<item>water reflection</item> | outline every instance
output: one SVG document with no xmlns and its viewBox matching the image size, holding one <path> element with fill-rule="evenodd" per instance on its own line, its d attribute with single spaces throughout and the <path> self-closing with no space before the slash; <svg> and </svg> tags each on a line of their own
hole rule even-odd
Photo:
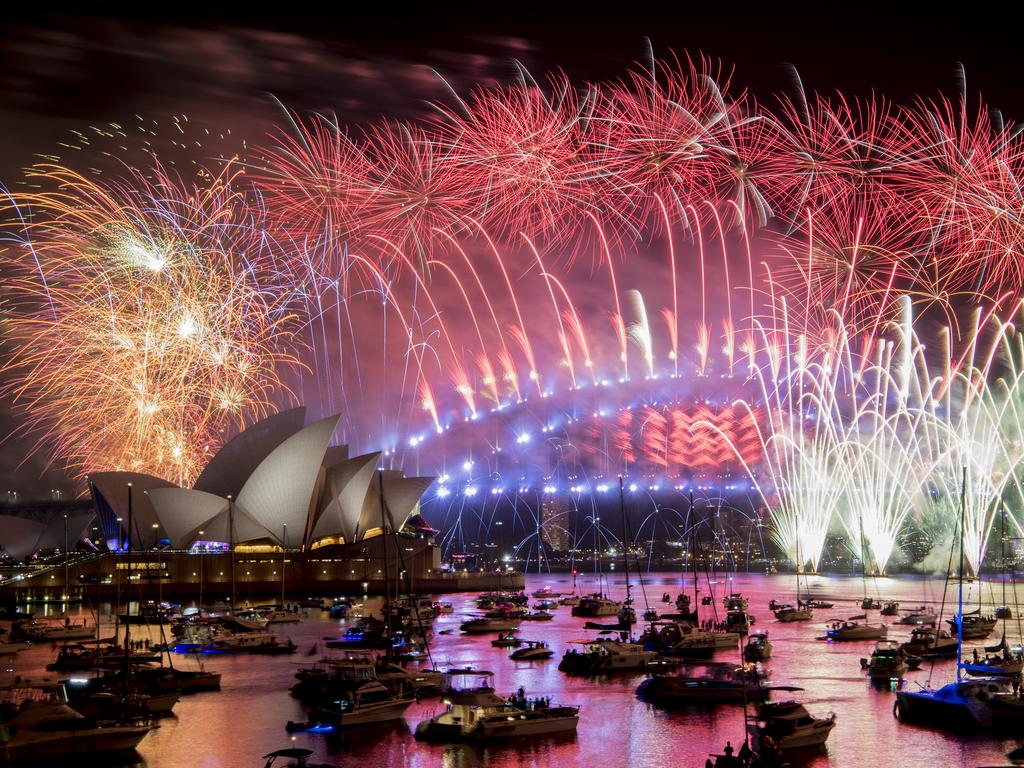
<svg viewBox="0 0 1024 768">
<path fill-rule="evenodd" d="M 391 766 L 470 768 L 546 768 L 646 766 L 702 766 L 709 753 L 719 752 L 728 739 L 736 747 L 743 741 L 743 707 L 735 705 L 666 709 L 639 701 L 634 693 L 643 676 L 633 675 L 598 678 L 570 678 L 557 671 L 558 661 L 571 642 L 595 637 L 567 607 L 556 608 L 554 621 L 522 624 L 520 637 L 547 641 L 557 654 L 547 662 L 513 662 L 507 658 L 510 650 L 490 646 L 492 636 L 470 637 L 459 634 L 458 625 L 476 611 L 471 594 L 445 595 L 456 611 L 436 619 L 435 632 L 452 628 L 451 634 L 435 635 L 433 662 L 439 666 L 474 666 L 493 670 L 498 693 L 511 693 L 522 685 L 530 697 L 547 696 L 557 703 L 583 705 L 577 737 L 496 745 L 439 745 L 415 742 L 411 731 L 420 720 L 433 716 L 443 707 L 437 698 L 425 699 L 408 710 L 405 721 L 356 729 L 337 737 L 285 733 L 285 721 L 305 719 L 303 708 L 288 694 L 298 663 L 312 661 L 304 654 L 327 637 L 342 633 L 347 623 L 313 611 L 305 622 L 276 629 L 281 638 L 290 637 L 301 649 L 294 657 L 210 657 L 205 668 L 223 673 L 223 691 L 183 697 L 173 717 L 145 739 L 139 753 L 147 768 L 251 768 L 268 752 L 292 745 L 314 748 L 316 761 L 363 768 Z M 803 687 L 797 697 L 818 717 L 836 711 L 838 720 L 825 754 L 812 756 L 807 763 L 815 768 L 878 765 L 882 751 L 888 761 L 910 765 L 988 765 L 1004 763 L 1004 753 L 1017 744 L 983 735 L 956 736 L 896 722 L 892 714 L 893 695 L 890 685 L 871 686 L 859 663 L 872 652 L 873 642 L 826 643 L 820 640 L 826 620 L 857 614 L 863 589 L 859 578 L 809 577 L 814 596 L 837 602 L 833 610 L 817 610 L 812 622 L 785 624 L 776 622 L 767 607 L 769 599 L 792 599 L 792 576 L 739 575 L 727 587 L 748 597 L 756 628 L 767 632 L 775 650 L 767 663 L 775 683 Z M 871 594 L 903 602 L 906 607 L 941 601 L 943 581 L 904 576 L 879 580 L 870 586 Z M 36 647 L 3 664 L 21 673 L 41 674 L 54 653 L 50 647 Z M 956 674 L 953 661 L 939 661 L 907 675 L 908 684 L 943 684 Z M 650 576 L 645 589 L 653 604 L 667 590 L 674 598 L 680 587 L 677 573 Z M 529 591 L 550 584 L 555 591 L 571 591 L 571 576 L 529 576 Z M 981 596 L 987 605 L 998 603 L 999 590 L 972 583 L 967 588 L 971 601 Z M 133 637 L 160 641 L 160 627 L 134 627 Z M 1009 642 L 1020 640 L 1018 618 L 1005 622 Z M 910 628 L 891 625 L 890 639 L 908 638 Z M 717 612 L 722 613 L 720 594 L 728 590 L 724 581 L 715 585 Z M 716 660 L 739 662 L 740 651 L 716 655 Z M 612 593 L 624 596 L 624 584 L 617 574 Z M 175 664 L 195 669 L 191 659 L 175 657 Z M 647 607 L 642 595 L 634 588 L 639 613 Z M 111 623 L 109 605 L 104 610 L 104 634 Z M 594 588 L 589 577 L 580 589 Z"/>
</svg>

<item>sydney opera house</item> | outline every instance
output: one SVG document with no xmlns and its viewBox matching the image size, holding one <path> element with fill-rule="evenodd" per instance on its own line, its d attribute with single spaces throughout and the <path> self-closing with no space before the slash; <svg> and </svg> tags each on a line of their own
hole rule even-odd
<svg viewBox="0 0 1024 768">
<path fill-rule="evenodd" d="M 420 583 L 421 590 L 457 588 L 468 576 L 442 573 L 433 531 L 419 514 L 420 499 L 434 478 L 405 476 L 401 471 L 379 469 L 380 452 L 349 457 L 347 447 L 329 445 L 339 417 L 335 415 L 306 425 L 304 407 L 273 414 L 236 435 L 211 458 L 191 489 L 155 477 L 126 471 L 96 472 L 87 477 L 94 512 L 45 523 L 7 515 L 0 522 L 0 547 L 9 560 L 23 561 L 37 553 L 70 550 L 85 539 L 96 554 L 73 557 L 68 577 L 70 590 L 113 588 L 128 567 L 135 581 L 167 585 L 167 596 L 236 591 L 239 596 L 275 593 L 284 585 L 291 592 L 365 592 L 383 590 L 385 576 Z M 8 576 L 5 586 L 21 590 L 63 587 L 63 563 L 46 569 L 38 564 Z"/>
</svg>

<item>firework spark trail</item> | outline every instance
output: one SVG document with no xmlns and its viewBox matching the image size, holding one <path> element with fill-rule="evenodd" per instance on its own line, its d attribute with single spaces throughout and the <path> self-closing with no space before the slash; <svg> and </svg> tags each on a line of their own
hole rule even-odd
<svg viewBox="0 0 1024 768">
<path fill-rule="evenodd" d="M 259 229 L 260 210 L 250 205 L 233 186 L 237 169 L 229 164 L 217 175 L 190 186 L 158 165 L 146 169 L 154 181 L 137 172 L 122 184 L 100 183 L 57 165 L 36 165 L 28 177 L 47 189 L 20 197 L 17 210 L 31 208 L 32 218 L 21 220 L 21 237 L 8 290 L 14 309 L 6 319 L 7 337 L 13 347 L 5 389 L 28 415 L 30 426 L 51 457 L 78 471 L 112 467 L 151 473 L 188 483 L 232 430 L 275 409 L 279 397 L 291 397 L 279 375 L 294 363 L 293 320 L 275 278 L 273 256 Z"/>
</svg>

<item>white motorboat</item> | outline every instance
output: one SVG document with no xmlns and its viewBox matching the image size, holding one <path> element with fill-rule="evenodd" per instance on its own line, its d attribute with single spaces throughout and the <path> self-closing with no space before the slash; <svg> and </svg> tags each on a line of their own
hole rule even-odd
<svg viewBox="0 0 1024 768">
<path fill-rule="evenodd" d="M 578 595 L 572 594 L 565 597 L 561 597 L 558 601 L 559 605 L 564 606 L 579 606 L 581 599 Z"/>
<path fill-rule="evenodd" d="M 578 617 L 592 618 L 610 616 L 617 616 L 622 606 L 621 602 L 614 601 L 606 598 L 599 594 L 595 594 L 581 598 L 578 604 L 572 607 L 572 615 Z"/>
<path fill-rule="evenodd" d="M 451 681 L 444 690 L 442 698 L 446 705 L 445 711 L 433 718 L 418 723 L 415 734 L 417 739 L 443 742 L 492 740 L 526 736 L 534 737 L 575 732 L 579 718 L 579 708 L 571 706 L 552 706 L 546 699 L 528 700 L 521 694 L 507 700 L 495 694 L 492 672 L 473 670 L 451 671 Z"/>
<path fill-rule="evenodd" d="M 539 599 L 556 599 L 562 597 L 562 593 L 554 592 L 550 586 L 546 586 L 541 589 L 537 590 L 532 593 L 532 597 Z"/>
<path fill-rule="evenodd" d="M 525 647 L 521 647 L 513 651 L 510 656 L 510 660 L 521 661 L 548 660 L 555 654 L 544 641 L 523 641 Z"/>
<path fill-rule="evenodd" d="M 791 605 L 783 605 L 773 612 L 777 620 L 785 623 L 811 620 L 813 617 L 813 610 L 809 607 L 795 607 Z"/>
<path fill-rule="evenodd" d="M 826 638 L 833 641 L 844 641 L 875 640 L 885 638 L 888 630 L 887 625 L 883 624 L 877 625 L 850 620 L 841 620 L 829 623 Z"/>
<path fill-rule="evenodd" d="M 524 621 L 550 621 L 554 619 L 554 614 L 542 610 L 540 611 L 529 612 L 522 615 L 520 619 Z"/>
<path fill-rule="evenodd" d="M 516 620 L 508 618 L 485 618 L 472 619 L 462 623 L 460 627 L 461 631 L 468 634 L 485 634 L 494 632 L 505 633 L 517 631 L 520 623 Z"/>
<path fill-rule="evenodd" d="M 573 675 L 596 675 L 623 672 L 636 672 L 644 670 L 657 656 L 657 652 L 646 650 L 643 644 L 609 639 L 600 639 L 595 641 L 579 643 L 584 649 L 572 648 L 565 653 L 558 667 L 560 671 Z"/>
<path fill-rule="evenodd" d="M 747 726 L 757 751 L 770 754 L 824 745 L 835 726 L 835 715 L 831 713 L 825 719 L 812 716 L 802 704 L 790 701 L 766 703 L 760 706 L 756 722 Z"/>
<path fill-rule="evenodd" d="M 0 751 L 10 763 L 45 760 L 68 759 L 78 756 L 131 752 L 153 728 L 147 725 L 118 726 L 93 724 L 67 705 L 63 687 L 56 684 L 19 683 L 1 690 L 0 719 L 4 724 L 0 731 Z"/>
</svg>

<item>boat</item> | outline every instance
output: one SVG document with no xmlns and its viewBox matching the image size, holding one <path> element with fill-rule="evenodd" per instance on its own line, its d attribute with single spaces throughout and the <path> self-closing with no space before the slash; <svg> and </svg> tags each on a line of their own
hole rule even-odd
<svg viewBox="0 0 1024 768">
<path fill-rule="evenodd" d="M 509 658 L 516 661 L 523 661 L 546 660 L 551 658 L 554 654 L 544 641 L 524 641 L 525 646 L 513 651 Z"/>
<path fill-rule="evenodd" d="M 622 606 L 620 602 L 615 601 L 605 598 L 600 592 L 580 598 L 578 605 L 572 606 L 572 615 L 576 617 L 593 618 L 609 616 L 617 616 Z"/>
<path fill-rule="evenodd" d="M 0 655 L 11 655 L 28 649 L 32 647 L 31 642 L 24 641 L 26 642 L 0 642 Z"/>
<path fill-rule="evenodd" d="M 490 618 L 482 617 L 469 620 L 460 624 L 460 631 L 469 634 L 484 634 L 493 632 L 506 633 L 519 630 L 519 626 L 516 620 L 505 618 Z"/>
<path fill-rule="evenodd" d="M 137 664 L 160 662 L 160 654 L 147 650 L 126 650 L 121 646 L 105 643 L 96 643 L 92 644 L 67 644 L 59 647 L 56 659 L 45 666 L 48 671 L 69 671 L 117 666 L 124 663 Z"/>
<path fill-rule="evenodd" d="M 880 614 L 886 616 L 898 616 L 900 611 L 898 602 L 893 601 L 889 601 L 884 604 L 880 611 Z"/>
<path fill-rule="evenodd" d="M 745 662 L 760 662 L 768 660 L 772 654 L 773 647 L 766 632 L 754 632 L 748 636 L 747 642 L 744 647 L 743 656 Z"/>
<path fill-rule="evenodd" d="M 723 598 L 722 604 L 727 611 L 738 611 L 747 612 L 749 605 L 748 600 L 738 593 L 732 593 Z"/>
<path fill-rule="evenodd" d="M 556 609 L 560 604 L 554 600 L 543 600 L 533 605 L 533 610 L 538 611 L 548 611 Z"/>
<path fill-rule="evenodd" d="M 268 610 L 257 608 L 257 612 L 267 624 L 280 623 L 296 623 L 301 621 L 303 617 L 299 612 L 277 608 L 272 608 Z"/>
<path fill-rule="evenodd" d="M 905 689 L 897 691 L 893 712 L 899 722 L 912 722 L 952 730 L 1001 727 L 1011 725 L 1019 732 L 1021 724 L 1024 720 L 1024 702 L 1019 694 L 1010 690 L 1010 679 L 994 677 L 963 679 L 962 649 L 965 621 L 963 605 L 964 559 L 964 533 L 966 514 L 967 470 L 965 466 L 960 501 L 959 532 L 960 564 L 958 571 L 958 608 L 953 624 L 957 632 L 955 652 L 957 663 L 956 680 L 936 689 L 922 687 L 918 690 Z M 978 618 L 978 613 L 970 615 Z"/>
<path fill-rule="evenodd" d="M 536 611 L 534 612 L 530 612 L 523 614 L 520 618 L 525 621 L 549 621 L 554 619 L 554 615 L 546 611 Z"/>
<path fill-rule="evenodd" d="M 937 615 L 930 611 L 913 611 L 904 615 L 895 621 L 893 624 L 911 626 L 927 626 L 934 627 L 937 622 Z"/>
<path fill-rule="evenodd" d="M 14 763 L 53 760 L 66 761 L 76 757 L 106 754 L 127 753 L 133 751 L 154 727 L 150 725 L 114 725 L 100 724 L 88 719 L 68 705 L 65 690 L 61 684 L 17 681 L 13 684 L 0 690 L 0 751 L 7 762 Z"/>
<path fill-rule="evenodd" d="M 776 620 L 780 622 L 787 623 L 801 621 L 807 621 L 813 619 L 813 613 L 810 608 L 802 607 L 797 607 L 786 604 L 778 606 L 774 613 Z"/>
<path fill-rule="evenodd" d="M 550 586 L 546 586 L 533 592 L 531 597 L 538 599 L 556 599 L 562 597 L 562 593 L 554 592 Z"/>
<path fill-rule="evenodd" d="M 763 703 L 759 708 L 754 722 L 747 725 L 755 750 L 765 755 L 773 755 L 795 750 L 820 747 L 824 745 L 835 726 L 836 718 L 834 712 L 823 718 L 813 717 L 802 704 L 793 701 Z"/>
<path fill-rule="evenodd" d="M 444 712 L 417 725 L 415 737 L 420 740 L 442 742 L 485 741 L 527 736 L 533 737 L 575 733 L 579 718 L 579 708 L 572 706 L 554 706 L 546 699 L 528 700 L 522 688 L 515 697 L 503 698 L 494 692 L 493 673 L 481 670 L 453 670 L 443 692 Z"/>
<path fill-rule="evenodd" d="M 955 658 L 957 654 L 957 639 L 944 629 L 936 629 L 925 626 L 920 626 L 912 630 L 910 639 L 902 644 L 901 648 L 905 653 L 927 659 Z"/>
<path fill-rule="evenodd" d="M 583 646 L 583 650 L 578 650 L 574 647 L 566 651 L 558 667 L 559 671 L 572 675 L 584 676 L 628 672 L 638 672 L 644 670 L 650 662 L 654 661 L 658 654 L 654 651 L 645 649 L 644 644 L 610 639 L 600 639 L 593 641 L 573 644 Z"/>
<path fill-rule="evenodd" d="M 708 658 L 717 651 L 734 650 L 739 646 L 740 634 L 732 632 L 710 631 L 687 624 L 670 621 L 652 622 L 640 637 L 646 648 L 664 655 L 687 658 Z"/>
<path fill-rule="evenodd" d="M 405 692 L 395 695 L 382 683 L 375 679 L 354 681 L 349 685 L 332 688 L 332 700 L 311 711 L 307 722 L 289 721 L 285 728 L 290 731 L 308 730 L 317 726 L 334 729 L 352 727 L 401 719 L 414 700 L 411 693 Z"/>
<path fill-rule="evenodd" d="M 746 636 L 755 620 L 755 618 L 744 611 L 738 610 L 729 610 L 722 627 L 729 632 L 734 632 L 742 636 Z"/>
<path fill-rule="evenodd" d="M 345 618 L 348 614 L 352 607 L 348 599 L 341 598 L 333 601 L 329 611 L 330 618 Z"/>
<path fill-rule="evenodd" d="M 811 599 L 809 600 L 803 601 L 803 606 L 812 609 L 819 609 L 826 610 L 834 607 L 834 603 L 819 599 Z"/>
<path fill-rule="evenodd" d="M 797 566 L 795 571 L 796 587 L 796 606 L 785 604 L 778 604 L 774 599 L 768 604 L 777 621 L 787 623 L 812 620 L 813 616 L 813 609 L 807 604 L 802 604 L 800 593 L 800 575 L 803 565 L 803 560 L 800 554 L 800 540 L 797 536 L 796 546 Z"/>
<path fill-rule="evenodd" d="M 886 624 L 876 625 L 849 620 L 838 620 L 827 625 L 828 629 L 826 633 L 827 639 L 834 641 L 852 641 L 878 639 L 886 637 L 888 629 Z"/>
<path fill-rule="evenodd" d="M 560 598 L 558 601 L 559 605 L 563 606 L 567 606 L 574 607 L 580 605 L 581 598 L 577 595 L 573 594 L 565 597 Z"/>
<path fill-rule="evenodd" d="M 88 620 L 83 620 L 81 624 L 74 623 L 67 617 L 62 623 L 32 619 L 13 621 L 9 637 L 11 641 L 24 640 L 35 642 L 54 642 L 92 639 L 96 638 L 96 627 L 88 627 Z"/>
<path fill-rule="evenodd" d="M 994 630 L 998 620 L 993 616 L 980 616 L 980 609 L 973 613 L 963 615 L 962 620 L 962 635 L 964 640 L 986 639 Z M 957 631 L 957 623 L 955 618 L 946 620 L 952 631 Z"/>
<path fill-rule="evenodd" d="M 1024 656 L 1020 653 L 1011 653 L 1008 649 L 1004 649 L 1002 653 L 993 653 L 980 656 L 975 649 L 972 661 L 962 663 L 961 668 L 969 675 L 973 677 L 1001 677 L 1018 678 L 1024 669 Z"/>
<path fill-rule="evenodd" d="M 764 684 L 766 675 L 755 665 L 737 666 L 729 664 L 708 664 L 703 674 L 693 674 L 685 670 L 679 674 L 658 675 L 650 677 L 639 685 L 636 692 L 637 697 L 651 703 L 663 704 L 743 702 L 764 700 L 768 697 L 770 688 Z"/>
<path fill-rule="evenodd" d="M 881 602 L 869 597 L 865 597 L 861 599 L 860 608 L 863 610 L 880 610 L 882 606 Z"/>
<path fill-rule="evenodd" d="M 491 641 L 491 645 L 494 647 L 508 647 L 517 648 L 521 646 L 524 641 L 521 640 L 510 632 L 499 634 L 499 637 Z"/>
<path fill-rule="evenodd" d="M 869 659 L 861 659 L 861 668 L 868 673 L 868 677 L 874 680 L 888 680 L 901 678 L 910 668 L 907 657 L 900 644 L 895 641 L 885 640 L 879 640 Z"/>
<path fill-rule="evenodd" d="M 979 727 L 991 727 L 994 723 L 993 699 L 1014 695 L 1009 691 L 1009 681 L 997 678 L 981 678 L 950 683 L 935 689 L 903 690 L 897 691 L 894 706 L 894 716 L 901 722 L 911 722 L 954 729 L 969 729 Z"/>
<path fill-rule="evenodd" d="M 211 635 L 210 642 L 200 650 L 204 653 L 233 653 L 284 654 L 293 653 L 297 647 L 291 642 L 281 643 L 273 633 L 265 632 L 245 632 L 215 631 Z"/>
</svg>

